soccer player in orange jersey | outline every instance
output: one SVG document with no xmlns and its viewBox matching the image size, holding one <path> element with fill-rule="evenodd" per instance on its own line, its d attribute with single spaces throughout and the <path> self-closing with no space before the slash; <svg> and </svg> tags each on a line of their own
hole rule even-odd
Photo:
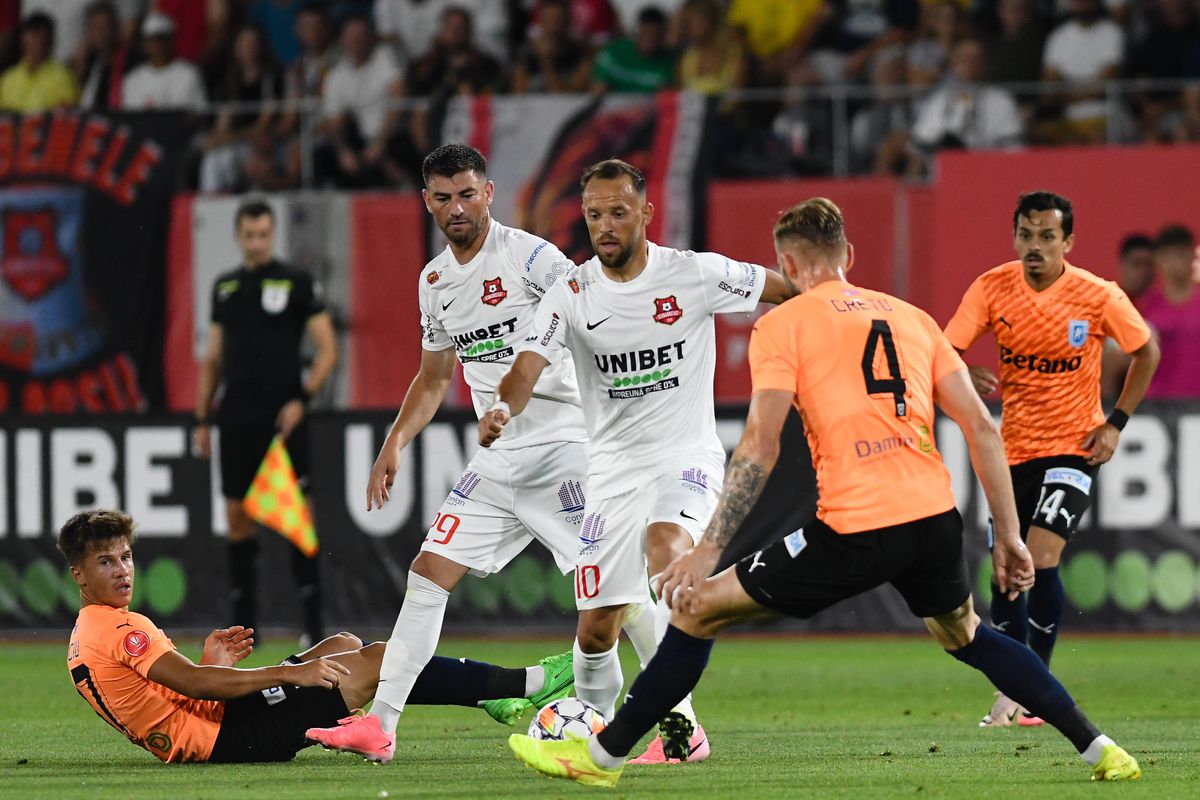
<svg viewBox="0 0 1200 800">
<path fill-rule="evenodd" d="M 1090 503 L 1091 488 L 1099 466 L 1112 458 L 1122 428 L 1143 398 L 1159 360 L 1159 351 L 1147 325 L 1124 292 L 1118 286 L 1064 260 L 1074 243 L 1072 207 L 1068 199 L 1041 190 L 1020 196 L 1013 218 L 1015 245 L 1019 258 L 984 273 L 971 285 L 944 333 L 960 354 L 988 329 L 994 333 L 1000 350 L 1000 380 L 986 367 L 971 367 L 972 382 L 982 396 L 1002 388 L 1002 431 L 1016 497 L 1021 533 L 1033 558 L 1037 578 L 1029 592 L 1012 598 L 992 585 L 992 626 L 1030 647 L 1049 666 L 1062 612 L 1065 593 L 1057 570 L 1061 553 Z M 1105 340 L 1110 336 L 1131 359 L 1116 406 L 1106 420 L 1102 411 L 1099 380 Z M 1020 711 L 1013 700 L 1001 693 L 979 726 L 1008 726 Z M 1022 713 L 1020 725 L 1042 724 L 1038 717 Z"/>
<path fill-rule="evenodd" d="M 310 727 L 332 725 L 371 699 L 377 685 L 384 643 L 365 644 L 353 634 L 342 632 L 276 666 L 245 670 L 234 666 L 253 651 L 253 630 L 241 627 L 215 630 L 206 638 L 199 665 L 178 652 L 169 638 L 150 619 L 129 609 L 134 579 L 134 520 L 119 511 L 99 510 L 75 515 L 61 529 L 57 543 L 80 590 L 81 608 L 69 644 L 68 669 L 77 690 L 105 722 L 164 762 L 228 762 L 287 761 L 308 744 L 305 733 Z M 417 680 L 410 702 L 474 706 L 486 700 L 525 695 L 537 706 L 546 676 L 540 666 L 513 670 L 459 659 L 435 657 Z"/>
<path fill-rule="evenodd" d="M 830 200 L 816 197 L 785 212 L 773 231 L 779 265 L 802 294 L 757 320 L 749 348 L 753 390 L 746 430 L 731 460 L 719 504 L 701 542 L 663 572 L 662 591 L 673 607 L 671 626 L 613 721 L 593 739 L 546 743 L 515 734 L 509 744 L 519 757 L 545 774 L 597 785 L 614 785 L 623 767 L 623 758 L 646 731 L 668 715 L 664 747 L 678 748 L 691 734 L 687 719 L 667 712 L 701 678 L 717 631 L 735 623 L 775 613 L 807 618 L 838 602 L 886 583 L 894 586 L 937 641 L 953 657 L 980 670 L 1004 692 L 1032 708 L 1067 736 L 1100 780 L 1136 779 L 1141 774 L 1135 760 L 1092 724 L 1042 662 L 1028 648 L 982 625 L 973 609 L 962 547 L 962 523 L 933 434 L 935 402 L 964 431 L 974 468 L 995 511 L 994 572 L 1000 590 L 1014 595 L 1033 583 L 1033 563 L 1021 537 L 1000 434 L 972 386 L 965 365 L 928 314 L 902 300 L 845 282 L 853 251 L 846 240 L 841 212 Z M 707 577 L 758 497 L 777 458 L 781 426 L 793 404 L 803 418 L 820 489 L 816 520 L 714 576 Z"/>
</svg>

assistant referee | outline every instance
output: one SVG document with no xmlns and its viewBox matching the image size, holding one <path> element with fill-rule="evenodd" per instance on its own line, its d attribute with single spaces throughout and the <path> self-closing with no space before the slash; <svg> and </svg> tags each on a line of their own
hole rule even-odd
<svg viewBox="0 0 1200 800">
<path fill-rule="evenodd" d="M 275 433 L 283 435 L 301 487 L 307 490 L 308 470 L 307 403 L 329 378 L 338 358 L 333 324 L 310 274 L 276 260 L 272 255 L 275 233 L 274 216 L 269 204 L 251 200 L 238 207 L 234 223 L 236 240 L 243 253 L 242 265 L 217 277 L 211 296 L 211 324 L 207 349 L 199 370 L 195 431 L 197 450 L 205 459 L 211 457 L 211 409 L 219 382 L 225 388 L 214 418 L 220 430 L 220 470 L 229 534 L 228 554 L 231 583 L 232 624 L 256 628 L 257 530 L 241 504 Z M 317 557 L 311 558 L 290 547 L 292 567 L 303 611 L 305 639 L 315 643 L 322 639 L 321 600 Z M 306 330 L 317 349 L 306 379 L 302 377 L 301 341 Z"/>
</svg>

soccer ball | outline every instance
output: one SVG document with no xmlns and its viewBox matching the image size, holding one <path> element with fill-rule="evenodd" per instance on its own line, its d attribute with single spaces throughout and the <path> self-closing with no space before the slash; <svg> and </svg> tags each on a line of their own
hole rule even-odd
<svg viewBox="0 0 1200 800">
<path fill-rule="evenodd" d="M 561 740 L 577 738 L 586 738 L 599 732 L 606 727 L 607 721 L 601 712 L 591 704 L 575 697 L 565 697 L 548 704 L 538 711 L 530 725 L 528 735 L 532 738 L 540 740 Z"/>
</svg>

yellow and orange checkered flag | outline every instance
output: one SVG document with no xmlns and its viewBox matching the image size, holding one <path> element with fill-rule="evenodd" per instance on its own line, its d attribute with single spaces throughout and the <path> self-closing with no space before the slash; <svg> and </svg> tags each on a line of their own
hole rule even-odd
<svg viewBox="0 0 1200 800">
<path fill-rule="evenodd" d="M 281 437 L 276 435 L 273 439 L 252 483 L 243 500 L 244 509 L 251 518 L 283 536 L 310 558 L 317 554 L 319 547 L 310 509 L 298 483 L 290 457 Z"/>
</svg>

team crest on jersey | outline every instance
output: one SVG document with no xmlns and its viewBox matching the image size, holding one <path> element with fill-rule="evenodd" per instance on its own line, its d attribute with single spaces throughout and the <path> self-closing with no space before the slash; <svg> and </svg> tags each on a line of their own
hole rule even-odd
<svg viewBox="0 0 1200 800">
<path fill-rule="evenodd" d="M 663 298 L 654 298 L 655 312 L 653 316 L 655 321 L 663 324 L 672 325 L 683 315 L 683 311 L 679 306 L 676 297 L 673 295 Z"/>
<path fill-rule="evenodd" d="M 1087 320 L 1070 320 L 1068 332 L 1068 341 L 1072 348 L 1081 348 L 1086 342 L 1089 328 L 1089 324 Z"/>
<path fill-rule="evenodd" d="M 146 632 L 139 630 L 134 630 L 125 635 L 123 642 L 123 648 L 128 655 L 132 657 L 139 657 L 147 652 L 150 645 L 150 637 Z"/>
<path fill-rule="evenodd" d="M 573 293 L 578 294 L 580 293 L 580 285 L 576 279 L 573 278 L 568 280 L 568 286 Z"/>
<path fill-rule="evenodd" d="M 262 284 L 261 305 L 264 311 L 270 314 L 277 314 L 283 311 L 287 306 L 292 284 L 291 280 L 264 280 Z"/>
<path fill-rule="evenodd" d="M 495 306 L 501 303 L 507 296 L 507 292 L 503 287 L 500 276 L 493 279 L 484 279 L 483 288 L 482 302 L 486 304 Z"/>
<path fill-rule="evenodd" d="M 434 271 L 428 274 L 426 278 L 428 285 L 433 285 L 439 282 L 441 277 L 440 272 Z"/>
</svg>

